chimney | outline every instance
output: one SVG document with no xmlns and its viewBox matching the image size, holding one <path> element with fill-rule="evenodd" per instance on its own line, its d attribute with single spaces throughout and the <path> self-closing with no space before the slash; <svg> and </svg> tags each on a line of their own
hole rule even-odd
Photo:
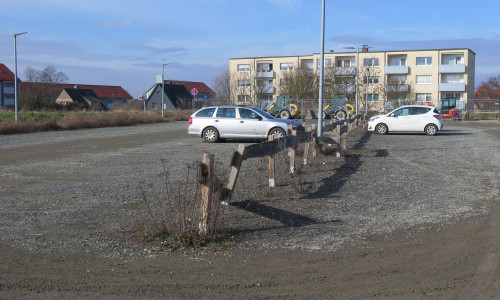
<svg viewBox="0 0 500 300">
<path fill-rule="evenodd" d="M 369 48 L 368 47 L 363 47 L 362 50 L 362 52 L 366 53 L 366 51 L 367 53 Z"/>
</svg>

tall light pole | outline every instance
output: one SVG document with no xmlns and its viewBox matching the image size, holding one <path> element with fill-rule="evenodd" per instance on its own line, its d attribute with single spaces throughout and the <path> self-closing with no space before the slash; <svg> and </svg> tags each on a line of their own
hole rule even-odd
<svg viewBox="0 0 500 300">
<path fill-rule="evenodd" d="M 15 33 L 14 36 L 14 47 L 15 73 L 14 81 L 15 95 L 15 121 L 17 124 L 18 120 L 18 94 L 17 75 L 17 36 L 22 35 L 27 33 L 28 32 L 24 32 L 20 33 Z"/>
<path fill-rule="evenodd" d="M 321 40 L 321 44 L 320 67 L 320 72 L 319 93 L 319 97 L 318 120 L 318 131 L 317 133 L 318 137 L 321 137 L 323 132 L 323 96 L 324 74 L 324 44 L 325 22 L 325 0 L 323 0 L 322 3 L 322 13 Z"/>
<path fill-rule="evenodd" d="M 356 49 L 356 54 L 357 52 L 356 59 L 356 63 L 355 82 L 355 110 L 356 116 L 358 113 L 358 97 L 359 85 L 358 81 L 359 73 L 358 68 L 359 70 L 359 47 L 354 47 L 350 46 L 352 47 L 343 47 L 341 48 L 348 49 Z"/>
<path fill-rule="evenodd" d="M 171 64 L 169 63 L 166 63 L 162 64 L 162 85 L 161 102 L 161 109 L 162 119 L 164 116 L 164 80 L 164 70 L 165 66 Z"/>
</svg>

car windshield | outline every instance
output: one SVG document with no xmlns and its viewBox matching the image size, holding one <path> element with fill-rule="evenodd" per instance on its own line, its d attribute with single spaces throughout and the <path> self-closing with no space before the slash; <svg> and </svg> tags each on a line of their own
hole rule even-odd
<svg viewBox="0 0 500 300">
<path fill-rule="evenodd" d="M 262 115 L 268 119 L 275 119 L 275 117 L 264 111 L 260 109 L 252 107 L 251 109 L 252 109 Z"/>
</svg>

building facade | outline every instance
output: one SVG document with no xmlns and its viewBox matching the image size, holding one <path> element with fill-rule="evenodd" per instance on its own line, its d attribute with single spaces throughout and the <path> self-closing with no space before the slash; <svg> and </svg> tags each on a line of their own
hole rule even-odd
<svg viewBox="0 0 500 300">
<path fill-rule="evenodd" d="M 382 111 L 388 102 L 399 104 L 422 102 L 433 102 L 436 106 L 440 100 L 447 97 L 453 97 L 459 100 L 473 99 L 474 94 L 475 72 L 475 53 L 468 48 L 394 51 L 368 51 L 371 49 L 361 47 L 349 52 L 327 52 L 324 56 L 325 99 L 341 94 L 347 96 L 348 101 L 354 102 L 357 93 L 361 108 L 367 100 L 369 110 Z M 254 104 L 262 100 L 272 100 L 281 95 L 293 93 L 294 89 L 288 85 L 292 83 L 309 82 L 310 99 L 317 97 L 317 90 L 320 67 L 320 54 L 300 56 L 255 57 L 245 58 L 232 58 L 229 62 L 231 78 L 232 100 L 238 103 Z M 297 76 L 303 76 L 310 73 L 311 80 L 298 80 Z"/>
<path fill-rule="evenodd" d="M 13 72 L 8 68 L 4 64 L 0 63 L 0 109 L 4 108 L 9 106 L 14 107 L 15 103 L 15 84 L 14 80 L 15 76 Z"/>
</svg>

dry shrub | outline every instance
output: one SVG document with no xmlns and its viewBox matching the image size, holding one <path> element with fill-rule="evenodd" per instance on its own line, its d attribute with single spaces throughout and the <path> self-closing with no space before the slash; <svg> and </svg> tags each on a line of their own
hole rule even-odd
<svg viewBox="0 0 500 300">
<path fill-rule="evenodd" d="M 162 160 L 163 171 L 159 175 L 161 182 L 161 188 L 152 184 L 141 182 L 138 188 L 139 195 L 146 208 L 146 218 L 133 221 L 132 230 L 138 235 L 141 242 L 151 245 L 161 250 L 181 248 L 202 248 L 215 241 L 224 241 L 225 235 L 223 229 L 223 207 L 220 202 L 220 191 L 214 191 L 212 208 L 209 213 L 209 223 L 207 227 L 207 232 L 200 232 L 199 227 L 201 203 L 201 186 L 197 179 L 199 163 L 187 164 L 183 174 L 172 180 L 172 175 L 167 168 L 166 162 Z"/>
<path fill-rule="evenodd" d="M 7 120 L 0 123 L 0 133 L 3 134 L 27 133 L 34 132 L 45 131 L 58 130 L 57 121 L 54 119 L 50 119 L 49 121 L 43 122 L 38 122 L 31 120 L 20 121 L 17 123 L 13 120 Z"/>
</svg>

